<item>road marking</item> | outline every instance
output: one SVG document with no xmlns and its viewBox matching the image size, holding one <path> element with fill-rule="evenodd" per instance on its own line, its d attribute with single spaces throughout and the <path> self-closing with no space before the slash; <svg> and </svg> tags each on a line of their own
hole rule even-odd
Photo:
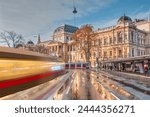
<svg viewBox="0 0 150 117">
<path fill-rule="evenodd" d="M 70 90 L 70 85 L 66 93 L 67 94 L 68 94 Z"/>
<path fill-rule="evenodd" d="M 120 100 L 118 97 L 111 92 L 112 95 L 118 100 Z"/>
</svg>

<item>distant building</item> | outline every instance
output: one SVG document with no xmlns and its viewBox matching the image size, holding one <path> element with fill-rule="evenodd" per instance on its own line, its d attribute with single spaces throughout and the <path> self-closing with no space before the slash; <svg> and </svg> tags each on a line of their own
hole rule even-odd
<svg viewBox="0 0 150 117">
<path fill-rule="evenodd" d="M 68 25 L 64 24 L 66 25 L 62 25 L 54 30 L 52 37 L 53 40 L 45 41 L 38 44 L 43 45 L 44 45 L 47 50 L 48 50 L 48 54 L 54 56 L 55 56 L 62 58 L 66 63 L 69 59 L 68 54 L 69 49 L 68 49 L 69 47 L 68 42 L 72 40 L 72 34 L 79 28 L 72 26 Z"/>
<path fill-rule="evenodd" d="M 65 25 L 62 25 L 54 30 L 53 36 L 53 40 L 56 41 L 64 43 L 66 43 L 70 40 L 72 40 L 72 36 L 71 38 L 72 33 L 73 33 L 79 28 L 76 27 L 64 24 Z"/>
</svg>

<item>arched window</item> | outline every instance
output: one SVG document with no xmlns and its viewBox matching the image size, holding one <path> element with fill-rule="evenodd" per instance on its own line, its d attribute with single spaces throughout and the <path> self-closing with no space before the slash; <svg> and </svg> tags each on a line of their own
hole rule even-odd
<svg viewBox="0 0 150 117">
<path fill-rule="evenodd" d="M 109 43 L 112 44 L 112 37 L 109 37 Z"/>
<path fill-rule="evenodd" d="M 107 43 L 107 39 L 105 37 L 104 39 L 104 45 L 108 44 Z"/>
<path fill-rule="evenodd" d="M 101 47 L 102 43 L 102 39 L 99 39 L 99 44 Z"/>
<path fill-rule="evenodd" d="M 118 43 L 122 43 L 122 32 L 118 32 L 117 37 L 118 35 Z"/>
<path fill-rule="evenodd" d="M 95 59 L 96 57 L 96 53 L 94 51 L 93 56 Z"/>
<path fill-rule="evenodd" d="M 134 40 L 134 33 L 135 32 L 131 31 L 131 41 L 133 44 Z"/>
<path fill-rule="evenodd" d="M 104 58 L 108 57 L 107 56 L 107 52 L 105 50 L 104 52 Z"/>
</svg>

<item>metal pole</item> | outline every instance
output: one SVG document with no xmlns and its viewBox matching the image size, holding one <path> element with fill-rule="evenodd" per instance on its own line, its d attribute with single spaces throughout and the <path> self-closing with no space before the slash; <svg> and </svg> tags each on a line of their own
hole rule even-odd
<svg viewBox="0 0 150 117">
<path fill-rule="evenodd" d="M 71 78 L 71 60 L 70 59 L 72 58 L 70 57 L 71 55 L 70 44 L 69 46 L 69 81 Z M 69 41 L 70 43 L 70 38 Z"/>
<path fill-rule="evenodd" d="M 73 5 L 74 11 L 73 9 L 74 19 L 74 27 L 76 24 L 76 19 L 75 14 L 76 16 L 77 12 L 75 5 L 75 1 L 73 0 Z"/>
</svg>

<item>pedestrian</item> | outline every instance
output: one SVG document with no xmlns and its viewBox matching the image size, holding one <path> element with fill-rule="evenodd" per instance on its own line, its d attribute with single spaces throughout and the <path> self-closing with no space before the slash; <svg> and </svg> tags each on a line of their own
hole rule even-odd
<svg viewBox="0 0 150 117">
<path fill-rule="evenodd" d="M 146 77 L 149 69 L 147 64 L 144 64 L 144 71 Z"/>
<path fill-rule="evenodd" d="M 147 72 L 149 78 L 150 74 L 150 62 L 148 62 L 148 74 Z"/>
</svg>

